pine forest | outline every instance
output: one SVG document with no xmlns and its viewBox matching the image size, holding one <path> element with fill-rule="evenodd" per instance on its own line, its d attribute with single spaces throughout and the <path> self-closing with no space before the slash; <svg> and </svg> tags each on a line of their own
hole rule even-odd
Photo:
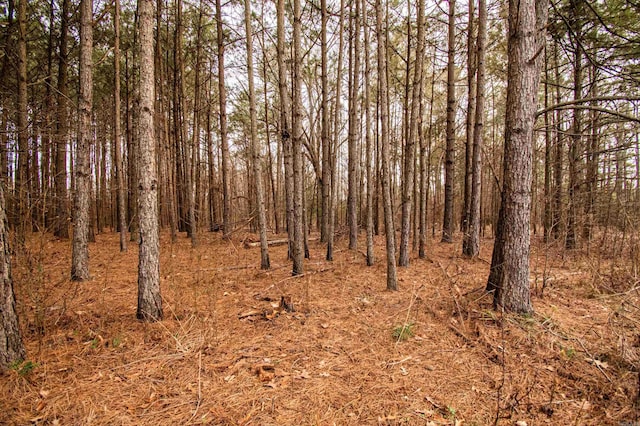
<svg viewBox="0 0 640 426">
<path fill-rule="evenodd" d="M 640 425 L 640 3 L 630 0 L 5 0 L 0 1 L 0 423 L 10 425 L 540 425 Z"/>
</svg>

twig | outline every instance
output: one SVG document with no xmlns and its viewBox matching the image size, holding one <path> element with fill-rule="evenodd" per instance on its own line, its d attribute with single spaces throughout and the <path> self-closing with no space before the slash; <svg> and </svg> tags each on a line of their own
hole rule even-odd
<svg viewBox="0 0 640 426">
<path fill-rule="evenodd" d="M 583 343 L 580 339 L 576 338 L 574 338 L 580 345 L 582 347 L 584 351 L 589 357 L 591 359 L 594 361 L 593 363 L 596 367 L 604 376 L 610 383 L 614 383 L 611 379 L 596 361 L 594 357 L 592 356 Z"/>
<path fill-rule="evenodd" d="M 411 310 L 414 302 L 417 298 L 417 291 L 421 289 L 423 286 L 422 284 L 417 290 L 413 290 L 412 292 L 412 296 L 408 307 L 407 312 L 403 326 L 404 327 L 406 327 L 408 323 Z M 403 333 L 399 333 L 396 343 L 396 348 L 399 343 L 403 335 Z"/>
<path fill-rule="evenodd" d="M 386 364 L 386 368 L 403 363 L 412 359 L 412 356 L 408 356 L 398 361 L 391 362 L 387 362 Z"/>
</svg>

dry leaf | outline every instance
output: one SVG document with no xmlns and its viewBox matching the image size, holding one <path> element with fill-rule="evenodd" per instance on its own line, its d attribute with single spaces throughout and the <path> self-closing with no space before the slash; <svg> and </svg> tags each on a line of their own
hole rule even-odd
<svg viewBox="0 0 640 426">
<path fill-rule="evenodd" d="M 297 375 L 293 377 L 296 379 L 310 379 L 311 377 L 309 373 L 305 370 L 304 370 Z"/>
</svg>

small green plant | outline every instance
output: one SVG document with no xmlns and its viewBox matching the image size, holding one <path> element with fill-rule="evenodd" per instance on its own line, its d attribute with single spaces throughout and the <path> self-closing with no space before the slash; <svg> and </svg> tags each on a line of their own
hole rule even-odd
<svg viewBox="0 0 640 426">
<path fill-rule="evenodd" d="M 392 335 L 394 339 L 400 341 L 404 341 L 408 339 L 414 335 L 413 326 L 414 328 L 414 324 L 413 322 L 407 323 L 394 327 Z"/>
<path fill-rule="evenodd" d="M 117 348 L 121 345 L 122 341 L 122 338 L 119 336 L 117 336 L 112 339 L 112 346 L 113 348 Z"/>
<path fill-rule="evenodd" d="M 93 338 L 95 339 L 92 339 L 90 347 L 92 348 L 90 349 L 95 349 L 99 346 L 99 342 L 98 338 Z"/>
<path fill-rule="evenodd" d="M 447 417 L 451 419 L 455 419 L 456 417 L 456 411 L 457 411 L 454 407 L 448 406 L 446 408 L 447 413 Z"/>
<path fill-rule="evenodd" d="M 28 360 L 27 361 L 21 360 L 17 360 L 9 365 L 9 368 L 17 372 L 19 376 L 24 377 L 28 376 L 38 365 L 38 364 Z"/>
<path fill-rule="evenodd" d="M 574 348 L 570 347 L 566 348 L 562 347 L 564 348 L 561 348 L 561 354 L 563 354 L 566 358 L 570 360 L 571 359 L 575 356 L 576 352 Z"/>
</svg>

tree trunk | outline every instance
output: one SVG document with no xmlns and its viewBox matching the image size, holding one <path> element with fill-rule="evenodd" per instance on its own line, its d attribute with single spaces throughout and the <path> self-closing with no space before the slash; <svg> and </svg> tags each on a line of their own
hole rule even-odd
<svg viewBox="0 0 640 426">
<path fill-rule="evenodd" d="M 474 37 L 474 28 L 475 0 L 470 0 L 468 6 L 467 56 L 467 74 L 468 94 L 466 120 L 465 166 L 464 173 L 464 194 L 461 227 L 464 236 L 467 232 L 470 220 L 472 181 L 472 169 L 473 145 L 474 137 L 473 137 L 476 102 L 476 85 L 477 54 L 476 41 Z"/>
<path fill-rule="evenodd" d="M 262 172 L 260 148 L 258 144 L 256 106 L 253 69 L 253 37 L 251 21 L 251 0 L 245 0 L 245 18 L 246 40 L 249 99 L 250 121 L 250 145 L 255 183 L 256 201 L 258 213 L 258 223 L 260 235 L 261 247 L 261 269 L 265 270 L 270 268 L 270 262 L 268 248 L 266 214 L 264 188 Z"/>
<path fill-rule="evenodd" d="M 570 249 L 575 249 L 578 245 L 578 217 L 581 177 L 578 175 L 581 173 L 579 168 L 582 146 L 582 110 L 576 107 L 573 111 L 573 122 L 571 134 L 571 142 L 569 148 L 569 174 L 567 232 L 565 243 L 565 248 Z M 582 30 L 578 20 L 581 14 L 580 1 L 572 1 L 571 6 L 576 18 L 576 27 L 574 30 L 575 45 L 574 60 L 574 100 L 578 100 L 582 98 L 583 85 L 582 66 L 582 53 L 581 42 Z"/>
<path fill-rule="evenodd" d="M 376 12 L 376 32 L 378 36 L 377 58 L 378 70 L 379 98 L 379 104 L 381 127 L 381 160 L 384 215 L 386 238 L 387 264 L 387 289 L 393 291 L 397 290 L 397 277 L 395 251 L 395 231 L 393 223 L 393 211 L 392 206 L 390 180 L 388 126 L 389 128 L 388 105 L 387 68 L 386 46 L 387 40 L 387 28 L 383 29 L 381 0 L 376 0 L 375 8 Z"/>
<path fill-rule="evenodd" d="M 189 225 L 192 247 L 197 247 L 198 243 L 198 220 L 199 186 L 199 158 L 200 154 L 201 106 L 201 79 L 202 57 L 203 5 L 201 0 L 199 2 L 196 35 L 196 48 L 193 109 L 193 128 L 190 146 L 190 152 L 187 157 L 190 159 L 189 163 L 190 167 L 187 171 L 189 178 L 188 194 L 189 206 Z"/>
<path fill-rule="evenodd" d="M 294 0 L 293 7 L 294 22 L 293 29 L 293 73 L 292 77 L 293 83 L 293 124 L 292 146 L 293 168 L 293 224 L 294 230 L 293 259 L 293 275 L 298 275 L 304 273 L 303 259 L 304 261 L 304 225 L 303 196 L 304 182 L 302 148 L 302 109 L 301 90 L 302 82 L 301 69 L 302 61 L 301 38 L 301 13 L 300 0 Z"/>
<path fill-rule="evenodd" d="M 115 0 L 114 23 L 115 38 L 114 39 L 114 134 L 115 160 L 114 158 L 116 172 L 117 190 L 118 227 L 120 235 L 120 249 L 122 253 L 127 251 L 126 225 L 125 186 L 125 182 L 122 158 L 121 137 L 120 102 L 120 0 Z"/>
<path fill-rule="evenodd" d="M 329 157 L 330 179 L 331 183 L 330 194 L 328 203 L 329 207 L 327 247 L 326 260 L 333 261 L 333 252 L 336 216 L 337 192 L 337 155 L 340 130 L 339 131 L 341 103 L 340 100 L 341 93 L 342 71 L 342 64 L 344 44 L 344 18 L 345 0 L 340 0 L 340 11 L 338 28 L 339 34 L 339 43 L 336 78 L 336 91 L 334 111 L 333 138 L 333 150 L 329 150 Z"/>
<path fill-rule="evenodd" d="M 26 354 L 21 335 L 16 310 L 16 306 L 11 269 L 11 251 L 9 247 L 9 233 L 7 227 L 7 222 L 3 184 L 0 184 L 0 286 L 0 366 L 7 366 L 13 362 L 25 360 Z"/>
<path fill-rule="evenodd" d="M 321 225 L 321 242 L 328 242 L 329 216 L 329 201 L 331 185 L 331 172 L 330 165 L 331 149 L 329 135 L 328 84 L 327 33 L 327 28 L 328 14 L 326 0 L 321 0 L 321 94 L 321 136 L 322 152 L 321 205 L 322 216 Z"/>
<path fill-rule="evenodd" d="M 484 86 L 485 72 L 485 67 L 486 23 L 487 19 L 486 0 L 479 0 L 479 6 L 477 50 L 477 81 L 475 115 L 473 136 L 472 177 L 468 221 L 467 229 L 464 234 L 463 247 L 463 254 L 470 257 L 477 257 L 480 252 L 481 204 L 482 164 L 482 154 L 484 135 L 484 118 L 485 90 Z"/>
<path fill-rule="evenodd" d="M 547 1 L 521 0 L 509 0 L 508 79 L 505 125 L 505 142 L 503 168 L 502 204 L 500 208 L 499 219 L 487 289 L 494 292 L 494 307 L 517 313 L 529 313 L 533 310 L 530 299 L 529 274 L 531 185 L 532 177 L 532 144 L 539 80 L 540 67 L 543 62 L 539 50 L 544 45 L 547 14 Z"/>
<path fill-rule="evenodd" d="M 138 161 L 139 166 L 138 185 L 138 208 L 140 243 L 138 271 L 138 295 L 137 318 L 144 321 L 152 321 L 161 320 L 163 316 L 160 288 L 158 218 L 157 192 L 158 188 L 154 133 L 155 91 L 153 51 L 153 0 L 139 0 L 140 79 L 139 126 Z"/>
<path fill-rule="evenodd" d="M 67 149 L 68 127 L 68 99 L 69 95 L 68 86 L 68 65 L 67 61 L 68 55 L 68 35 L 70 0 L 63 0 L 61 12 L 61 23 L 59 45 L 59 57 L 57 87 L 57 117 L 55 166 L 54 183 L 55 187 L 56 205 L 54 227 L 54 235 L 59 238 L 65 239 L 69 239 L 69 234 L 67 182 Z"/>
<path fill-rule="evenodd" d="M 366 178 L 366 225 L 367 247 L 366 258 L 368 266 L 372 266 L 375 261 L 373 233 L 374 232 L 373 213 L 373 190 L 374 192 L 373 178 L 375 167 L 372 162 L 373 152 L 373 143 L 371 135 L 371 119 L 372 121 L 370 106 L 370 62 L 369 29 L 367 25 L 368 20 L 367 5 L 366 0 L 362 0 L 362 6 L 363 16 L 362 16 L 364 36 L 364 60 L 365 64 L 364 85 L 365 134 L 366 156 L 365 164 Z"/>
<path fill-rule="evenodd" d="M 292 259 L 294 251 L 293 194 L 293 174 L 292 153 L 291 130 L 289 126 L 290 120 L 289 99 L 287 79 L 287 71 L 285 65 L 285 30 L 284 21 L 285 5 L 284 0 L 277 0 L 277 51 L 278 73 L 279 96 L 280 106 L 280 136 L 284 160 L 284 167 L 286 224 L 289 241 L 288 258 Z"/>
<path fill-rule="evenodd" d="M 353 31 L 350 35 L 353 59 L 352 73 L 350 78 L 351 84 L 349 96 L 348 148 L 348 183 L 347 206 L 347 220 L 349 228 L 349 249 L 353 250 L 357 250 L 358 224 L 358 216 L 357 212 L 358 200 L 358 173 L 360 160 L 357 147 L 357 141 L 360 128 L 358 121 L 358 102 L 360 63 L 360 2 L 355 0 L 355 16 L 351 17 L 352 24 L 351 27 Z"/>
<path fill-rule="evenodd" d="M 225 77 L 225 58 L 224 54 L 225 50 L 225 43 L 222 18 L 221 5 L 221 0 L 216 0 L 217 47 L 218 65 L 218 86 L 220 130 L 220 137 L 222 164 L 223 208 L 223 237 L 226 239 L 230 238 L 233 228 L 231 216 L 231 190 L 230 186 L 231 172 L 231 168 L 227 130 L 226 96 Z"/>
<path fill-rule="evenodd" d="M 587 162 L 586 166 L 585 195 L 586 196 L 584 208 L 585 221 L 583 227 L 583 238 L 587 243 L 589 248 L 591 241 L 595 219 L 594 215 L 598 174 L 598 167 L 599 137 L 599 113 L 594 109 L 590 111 L 590 132 L 586 149 L 586 156 Z M 591 82 L 589 96 L 593 98 L 597 98 L 599 94 L 598 76 L 598 72 L 595 66 L 590 66 L 591 76 Z M 592 101 L 590 106 L 597 107 L 597 101 Z"/>
<path fill-rule="evenodd" d="M 80 76 L 79 123 L 78 137 L 76 145 L 75 166 L 74 221 L 71 279 L 75 281 L 84 281 L 89 279 L 89 257 L 88 246 L 90 227 L 90 203 L 91 181 L 90 152 L 92 137 L 92 128 L 91 123 L 92 113 L 93 85 L 92 72 L 93 66 L 92 61 L 93 37 L 92 0 L 80 0 L 80 63 L 79 72 Z"/>
<path fill-rule="evenodd" d="M 562 205 L 563 193 L 562 189 L 563 173 L 563 132 L 561 118 L 562 110 L 557 110 L 554 115 L 555 117 L 555 136 L 554 181 L 554 191 L 552 227 L 553 238 L 557 240 L 560 238 L 562 229 Z M 554 41 L 554 48 L 553 52 L 554 58 L 555 75 L 554 81 L 556 88 L 555 93 L 556 103 L 560 103 L 561 99 L 560 88 L 560 74 L 558 56 L 558 45 Z"/>
<path fill-rule="evenodd" d="M 447 98 L 446 139 L 445 174 L 445 185 L 444 206 L 443 225 L 442 242 L 451 243 L 455 224 L 453 220 L 454 206 L 455 161 L 455 115 L 456 109 L 455 86 L 455 0 L 449 0 L 449 22 L 448 33 Z"/>
<path fill-rule="evenodd" d="M 409 266 L 409 240 L 410 234 L 412 198 L 414 179 L 414 169 L 415 149 L 416 141 L 419 130 L 418 125 L 420 108 L 420 95 L 422 84 L 423 63 L 425 38 L 424 31 L 424 0 L 418 0 L 417 11 L 417 38 L 416 61 L 414 69 L 412 101 L 411 106 L 409 129 L 409 136 L 406 142 L 405 147 L 404 177 L 402 184 L 402 217 L 400 250 L 398 266 Z"/>
<path fill-rule="evenodd" d="M 24 245 L 29 215 L 28 207 L 28 146 L 29 136 L 28 111 L 27 74 L 27 4 L 26 0 L 19 0 L 18 5 L 18 65 L 17 70 L 18 92 L 17 106 L 18 160 L 16 175 L 17 198 L 16 225 L 16 236 L 19 243 Z"/>
<path fill-rule="evenodd" d="M 550 116 L 552 112 L 548 111 L 544 113 L 545 135 L 544 186 L 544 213 L 543 220 L 544 232 L 543 241 L 547 244 L 550 240 L 552 229 L 552 202 L 551 183 L 552 151 L 551 128 Z M 545 70 L 544 93 L 545 111 L 549 106 L 549 82 L 550 84 L 548 56 L 546 46 L 545 49 Z"/>
</svg>

